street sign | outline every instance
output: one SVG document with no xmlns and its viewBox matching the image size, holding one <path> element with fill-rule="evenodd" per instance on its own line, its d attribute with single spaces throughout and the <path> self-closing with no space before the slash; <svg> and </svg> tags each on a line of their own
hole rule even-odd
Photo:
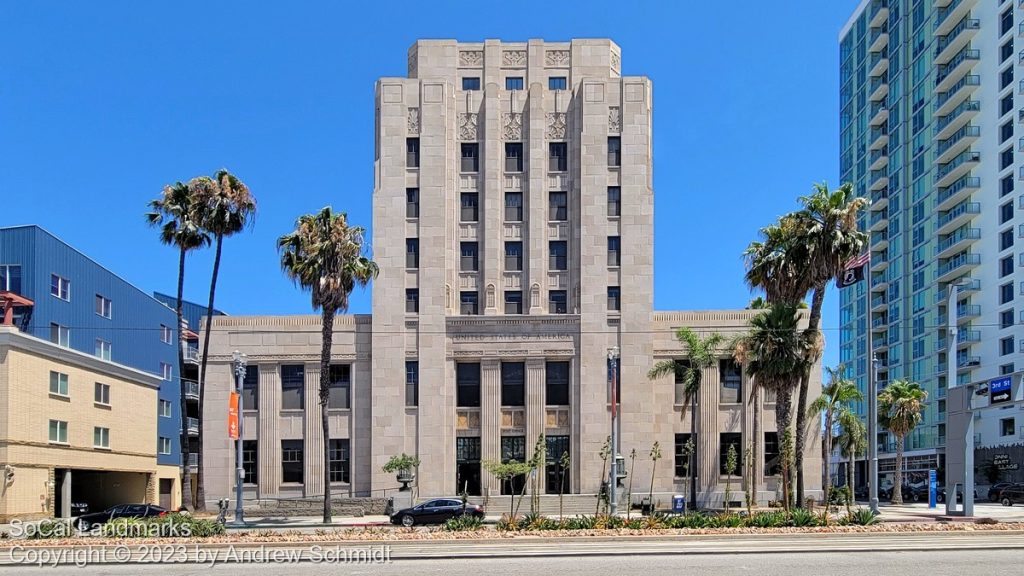
<svg viewBox="0 0 1024 576">
<path fill-rule="evenodd" d="M 230 439 L 239 439 L 239 416 L 238 412 L 239 398 L 239 394 L 236 392 L 230 392 L 228 410 L 228 433 Z"/>
<path fill-rule="evenodd" d="M 937 502 L 937 475 L 936 470 L 928 470 L 928 480 L 929 508 L 936 508 Z"/>
<path fill-rule="evenodd" d="M 1011 401 L 1012 376 L 1005 376 L 989 381 L 990 404 L 1006 403 Z"/>
</svg>

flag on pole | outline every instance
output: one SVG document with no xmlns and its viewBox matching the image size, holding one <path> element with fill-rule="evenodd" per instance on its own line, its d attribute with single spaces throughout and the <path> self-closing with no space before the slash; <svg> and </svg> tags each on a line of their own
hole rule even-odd
<svg viewBox="0 0 1024 576">
<path fill-rule="evenodd" d="M 851 286 L 861 281 L 865 278 L 865 272 L 864 268 L 870 261 L 870 252 L 866 252 L 849 262 L 836 280 L 837 287 L 840 288 Z"/>
</svg>

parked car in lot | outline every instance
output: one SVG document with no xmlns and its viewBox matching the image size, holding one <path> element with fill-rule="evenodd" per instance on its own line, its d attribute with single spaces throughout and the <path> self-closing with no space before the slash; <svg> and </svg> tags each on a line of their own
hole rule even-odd
<svg viewBox="0 0 1024 576">
<path fill-rule="evenodd" d="M 85 531 L 89 530 L 94 526 L 101 525 L 113 519 L 120 518 L 139 518 L 163 516 L 167 514 L 167 510 L 159 506 L 148 504 L 124 504 L 111 507 L 103 511 L 80 516 L 77 521 L 77 525 L 79 529 Z"/>
<path fill-rule="evenodd" d="M 999 482 L 990 487 L 987 494 L 987 499 L 991 502 L 1000 502 L 999 496 L 1002 491 L 1007 488 L 1015 487 L 1019 488 L 1024 487 L 1024 483 L 1014 482 Z"/>
<path fill-rule="evenodd" d="M 1024 484 L 1018 484 L 1002 489 L 998 497 L 1001 504 L 1005 506 L 1011 506 L 1016 503 L 1020 503 L 1024 502 Z"/>
<path fill-rule="evenodd" d="M 483 519 L 485 515 L 484 509 L 481 505 L 469 504 L 464 505 L 460 498 L 441 498 L 427 501 L 415 506 L 394 512 L 390 518 L 392 524 L 400 524 L 407 527 L 422 524 L 441 524 L 452 518 L 468 515 Z"/>
</svg>

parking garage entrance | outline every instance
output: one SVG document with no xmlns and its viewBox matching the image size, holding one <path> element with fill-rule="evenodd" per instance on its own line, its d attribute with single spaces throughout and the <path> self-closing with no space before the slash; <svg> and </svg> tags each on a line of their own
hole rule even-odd
<svg viewBox="0 0 1024 576">
<path fill-rule="evenodd" d="M 150 473 L 141 472 L 102 471 L 83 469 L 66 469 L 58 468 L 54 470 L 55 492 L 54 514 L 59 517 L 71 517 L 83 513 L 81 504 L 87 506 L 87 512 L 98 512 L 118 504 L 147 502 L 147 490 Z"/>
</svg>

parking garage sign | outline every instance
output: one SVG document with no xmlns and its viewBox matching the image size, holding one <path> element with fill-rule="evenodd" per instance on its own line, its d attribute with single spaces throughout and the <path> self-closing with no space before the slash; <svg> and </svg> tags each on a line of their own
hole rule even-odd
<svg viewBox="0 0 1024 576">
<path fill-rule="evenodd" d="M 989 386 L 990 400 L 990 404 L 1006 403 L 1011 401 L 1011 393 L 1012 383 L 1011 376 L 1006 376 L 989 381 Z"/>
</svg>

